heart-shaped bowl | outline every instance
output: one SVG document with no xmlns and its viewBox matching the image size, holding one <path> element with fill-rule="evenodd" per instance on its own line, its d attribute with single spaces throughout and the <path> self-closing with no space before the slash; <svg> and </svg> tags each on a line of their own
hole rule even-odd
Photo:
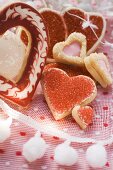
<svg viewBox="0 0 113 170">
<path fill-rule="evenodd" d="M 17 83 L 12 82 L 14 81 L 8 80 L 3 76 L 0 76 L 0 96 L 13 102 L 19 105 L 23 106 L 27 106 L 32 99 L 34 93 L 41 77 L 41 74 L 43 70 L 47 54 L 48 44 L 48 39 L 47 30 L 42 17 L 38 12 L 38 11 L 33 8 L 30 6 L 24 3 L 18 2 L 9 4 L 0 10 L 0 34 L 2 37 L 4 33 L 12 27 L 21 26 L 26 30 L 28 38 L 29 43 L 24 56 L 25 60 L 20 71 L 20 77 Z"/>
</svg>

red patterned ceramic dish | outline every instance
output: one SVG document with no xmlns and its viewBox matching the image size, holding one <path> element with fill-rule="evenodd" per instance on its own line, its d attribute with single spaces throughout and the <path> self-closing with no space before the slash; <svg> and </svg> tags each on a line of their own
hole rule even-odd
<svg viewBox="0 0 113 170">
<path fill-rule="evenodd" d="M 48 45 L 47 40 L 48 39 L 45 25 L 41 16 L 35 9 L 28 5 L 20 2 L 16 3 L 13 3 L 3 8 L 0 13 L 0 35 L 2 35 L 9 29 L 13 27 L 20 26 L 24 27 L 27 31 L 29 39 L 29 44 L 26 51 L 26 55 L 28 55 L 28 58 L 26 62 L 26 66 L 20 79 L 16 84 L 12 82 L 1 76 L 0 77 L 0 96 L 22 106 L 27 106 L 31 100 L 36 88 L 41 76 L 42 71 L 43 69 L 47 54 L 47 49 Z"/>
</svg>

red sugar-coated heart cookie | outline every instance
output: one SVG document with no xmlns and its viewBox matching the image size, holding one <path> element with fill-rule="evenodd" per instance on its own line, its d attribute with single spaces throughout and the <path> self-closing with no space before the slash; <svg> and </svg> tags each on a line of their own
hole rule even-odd
<svg viewBox="0 0 113 170">
<path fill-rule="evenodd" d="M 87 54 L 89 54 L 94 51 L 97 47 L 98 45 L 101 41 L 104 36 L 106 29 L 106 22 L 104 18 L 99 14 L 90 12 L 86 12 L 80 9 L 74 8 L 68 8 L 63 14 L 64 19 L 67 27 L 68 32 L 68 36 L 69 35 L 74 32 L 79 32 L 85 35 L 87 40 Z M 95 33 L 93 31 L 94 29 Z M 91 28 L 92 26 L 92 30 Z M 96 36 L 95 34 L 96 32 Z"/>
<path fill-rule="evenodd" d="M 56 68 L 52 68 L 43 74 L 42 83 L 42 85 L 45 97 L 48 105 L 55 119 L 58 120 L 63 118 L 71 113 L 71 111 L 76 104 L 85 105 L 91 102 L 96 96 L 97 91 L 96 86 L 93 80 L 90 78 L 86 76 L 81 75 L 72 77 L 69 77 L 63 70 Z"/>
<path fill-rule="evenodd" d="M 75 106 L 72 111 L 72 115 L 73 117 L 82 129 L 86 129 L 88 125 L 90 125 L 92 122 L 94 114 L 94 110 L 89 106 Z"/>
<path fill-rule="evenodd" d="M 71 77 L 79 75 L 85 75 L 89 77 L 91 77 L 91 76 L 87 70 L 84 66 L 82 67 L 69 65 L 58 63 L 49 63 L 51 64 L 47 64 L 44 68 L 43 73 L 44 73 L 50 69 L 53 68 L 58 68 L 66 72 L 68 75 L 69 76 Z"/>
<path fill-rule="evenodd" d="M 63 18 L 58 11 L 53 10 L 46 8 L 44 10 L 43 8 L 40 12 L 44 19 L 47 27 L 48 28 L 49 38 L 49 48 L 48 53 L 47 62 L 51 62 L 54 61 L 52 52 L 53 48 L 53 47 L 56 43 L 64 41 L 67 36 L 67 32 L 65 23 Z"/>
<path fill-rule="evenodd" d="M 28 50 L 27 48 L 28 56 L 28 60 L 23 74 L 21 78 L 18 83 L 14 83 L 5 79 L 4 77 L 0 76 L 0 96 L 22 106 L 27 106 L 31 100 L 36 88 L 41 76 L 47 54 L 47 46 L 48 48 L 47 41 L 47 36 L 45 24 L 44 25 L 43 19 L 39 13 L 35 9 L 25 3 L 17 2 L 10 4 L 3 8 L 0 12 L 0 34 L 1 36 L 9 29 L 13 27 L 20 26 L 24 27 L 27 31 L 29 35 L 28 35 L 30 42 L 29 40 Z"/>
</svg>

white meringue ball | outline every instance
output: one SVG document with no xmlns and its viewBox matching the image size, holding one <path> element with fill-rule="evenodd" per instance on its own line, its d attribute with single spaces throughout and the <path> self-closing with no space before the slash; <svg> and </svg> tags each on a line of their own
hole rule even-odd
<svg viewBox="0 0 113 170">
<path fill-rule="evenodd" d="M 77 162 L 78 158 L 78 154 L 76 150 L 70 146 L 65 144 L 65 143 L 58 145 L 55 150 L 54 154 L 54 158 L 56 162 L 60 165 L 72 166 L 73 165 Z"/>
<path fill-rule="evenodd" d="M 104 165 L 105 167 L 105 165 L 107 161 L 107 153 L 104 146 L 103 146 L 99 144 L 95 144 L 91 146 L 87 149 L 86 154 L 86 159 L 89 165 L 94 168 L 102 168 Z"/>
<path fill-rule="evenodd" d="M 6 120 L 0 120 L 0 143 L 2 143 L 9 138 L 11 134 L 11 130 L 10 126 L 12 122 L 12 120 L 13 119 L 9 118 Z"/>
<path fill-rule="evenodd" d="M 44 139 L 38 136 L 34 136 L 36 137 L 33 137 L 28 141 L 24 144 L 23 149 L 23 155 L 27 161 L 32 162 L 43 157 L 45 153 L 47 147 L 46 143 Z"/>
</svg>

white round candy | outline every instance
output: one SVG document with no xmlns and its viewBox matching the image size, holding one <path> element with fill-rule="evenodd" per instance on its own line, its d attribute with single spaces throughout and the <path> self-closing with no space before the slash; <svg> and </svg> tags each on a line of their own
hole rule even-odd
<svg viewBox="0 0 113 170">
<path fill-rule="evenodd" d="M 78 155 L 77 151 L 70 146 L 65 144 L 65 143 L 58 145 L 55 150 L 54 154 L 54 158 L 56 162 L 60 165 L 72 166 L 73 165 L 77 162 L 78 156 Z"/>
<path fill-rule="evenodd" d="M 11 129 L 8 127 L 7 127 L 0 125 L 0 143 L 4 142 L 4 141 L 10 137 L 11 133 Z"/>
<path fill-rule="evenodd" d="M 86 154 L 86 159 L 89 165 L 94 168 L 101 168 L 106 164 L 107 160 L 107 153 L 105 149 L 106 148 L 99 144 L 95 144 L 91 146 L 87 149 Z"/>
<path fill-rule="evenodd" d="M 43 157 L 45 153 L 47 146 L 45 140 L 40 137 L 34 136 L 36 137 L 31 138 L 29 141 L 24 144 L 23 149 L 23 155 L 26 159 L 27 161 L 32 162 Z"/>
<path fill-rule="evenodd" d="M 6 120 L 1 120 L 0 123 L 0 143 L 2 143 L 7 139 L 10 137 L 11 133 L 10 124 L 11 126 L 12 121 L 13 120 L 9 118 Z"/>
</svg>

